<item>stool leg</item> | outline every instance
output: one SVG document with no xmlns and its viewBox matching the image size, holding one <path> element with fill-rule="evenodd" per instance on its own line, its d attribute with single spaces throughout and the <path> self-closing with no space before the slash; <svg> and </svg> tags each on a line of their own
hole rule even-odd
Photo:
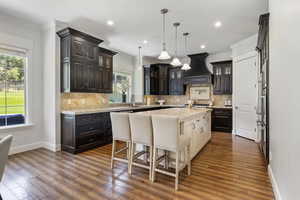
<svg viewBox="0 0 300 200">
<path fill-rule="evenodd" d="M 187 157 L 188 161 L 187 159 L 188 165 L 188 175 L 191 175 L 191 160 L 190 149 L 190 145 L 188 145 L 187 150 Z"/>
<path fill-rule="evenodd" d="M 127 158 L 128 162 L 130 158 L 130 148 L 129 144 L 130 146 L 129 142 L 126 142 L 127 152 Z"/>
<path fill-rule="evenodd" d="M 130 151 L 130 159 L 129 160 L 130 164 L 128 173 L 131 174 L 132 174 L 132 168 L 134 156 L 134 149 L 135 145 L 132 141 Z"/>
<path fill-rule="evenodd" d="M 114 165 L 114 160 L 115 150 L 116 142 L 117 141 L 113 140 L 112 145 L 112 151 L 111 164 L 111 169 L 113 169 Z"/>
<path fill-rule="evenodd" d="M 131 174 L 131 169 L 132 165 L 131 154 L 132 156 L 131 152 L 132 146 L 132 142 L 128 142 L 127 156 L 128 160 L 128 173 Z"/>
<path fill-rule="evenodd" d="M 150 153 L 149 164 L 149 180 L 152 180 L 152 172 L 153 164 L 152 166 L 153 158 L 153 146 L 150 146 L 149 149 Z"/>
<path fill-rule="evenodd" d="M 179 159 L 180 153 L 178 150 L 176 153 L 176 168 L 175 183 L 175 189 L 177 192 L 178 188 L 179 176 Z"/>
<path fill-rule="evenodd" d="M 156 181 L 155 180 L 155 175 L 156 171 L 155 173 L 156 166 L 156 162 L 157 150 L 154 146 L 153 150 L 153 154 L 152 167 L 152 182 Z"/>
</svg>

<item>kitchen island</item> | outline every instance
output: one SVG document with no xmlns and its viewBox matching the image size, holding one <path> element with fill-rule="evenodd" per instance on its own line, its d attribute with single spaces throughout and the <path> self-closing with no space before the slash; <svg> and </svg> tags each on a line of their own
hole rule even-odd
<svg viewBox="0 0 300 200">
<path fill-rule="evenodd" d="M 177 117 L 180 128 L 180 139 L 184 140 L 186 139 L 190 140 L 191 159 L 193 159 L 207 143 L 211 138 L 211 109 L 203 108 L 169 108 L 171 109 L 156 110 L 150 111 L 140 112 L 137 114 L 144 115 L 152 115 L 150 116 L 159 115 Z M 169 157 L 174 158 L 174 153 L 171 153 Z"/>
</svg>

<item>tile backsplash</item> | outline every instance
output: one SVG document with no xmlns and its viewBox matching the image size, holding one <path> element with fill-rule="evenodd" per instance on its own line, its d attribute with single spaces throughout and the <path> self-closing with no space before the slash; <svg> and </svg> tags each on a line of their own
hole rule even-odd
<svg viewBox="0 0 300 200">
<path fill-rule="evenodd" d="M 184 95 L 146 95 L 145 94 L 144 99 L 145 104 L 147 101 L 147 99 L 150 104 L 153 104 L 157 103 L 158 100 L 165 100 L 166 102 L 165 104 L 173 105 L 180 104 L 187 104 L 187 102 L 190 98 L 190 93 L 189 95 L 190 87 L 192 86 L 188 86 L 186 90 L 186 94 Z M 224 106 L 225 99 L 226 100 L 232 100 L 232 95 L 214 95 L 213 93 L 213 89 L 211 86 L 211 90 L 210 99 L 208 100 L 198 100 L 193 102 L 196 104 L 209 104 L 211 100 L 215 106 Z M 206 85 L 200 85 L 203 86 L 208 86 Z"/>
<path fill-rule="evenodd" d="M 109 94 L 91 93 L 62 93 L 61 96 L 61 110 L 83 109 L 90 109 L 95 108 L 108 107 L 109 105 Z"/>
<path fill-rule="evenodd" d="M 87 109 L 100 108 L 107 107 L 120 106 L 120 104 L 109 104 L 109 94 L 93 93 L 61 93 L 61 110 Z M 176 96 L 170 95 L 148 95 L 144 96 L 144 103 L 147 104 L 147 98 L 150 104 L 157 104 L 157 100 L 165 100 L 166 102 L 165 104 L 173 105 L 182 104 L 186 104 L 190 98 L 189 93 L 189 87 L 188 87 L 185 95 L 180 95 Z M 211 90 L 210 100 L 198 100 L 193 103 L 200 104 L 209 104 L 210 101 L 213 101 L 213 105 L 218 106 L 224 106 L 224 101 L 230 99 L 231 101 L 232 95 L 213 95 L 212 88 Z"/>
</svg>

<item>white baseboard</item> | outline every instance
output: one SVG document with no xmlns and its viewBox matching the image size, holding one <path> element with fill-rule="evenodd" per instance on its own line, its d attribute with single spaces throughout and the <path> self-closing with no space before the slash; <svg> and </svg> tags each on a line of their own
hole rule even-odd
<svg viewBox="0 0 300 200">
<path fill-rule="evenodd" d="M 51 151 L 56 152 L 61 150 L 61 145 L 54 144 L 46 142 L 41 143 L 43 144 L 43 147 Z"/>
<path fill-rule="evenodd" d="M 26 145 L 25 145 L 14 147 L 11 148 L 9 154 L 10 155 L 11 155 L 23 152 L 32 150 L 37 149 L 43 147 L 43 144 L 40 142 L 35 143 Z"/>
<path fill-rule="evenodd" d="M 272 185 L 275 198 L 275 200 L 282 200 L 279 190 L 277 182 L 273 173 L 272 169 L 270 165 L 268 165 L 268 172 L 271 182 Z"/>
<path fill-rule="evenodd" d="M 11 155 L 28 151 L 40 148 L 45 148 L 51 151 L 56 152 L 61 150 L 61 145 L 52 144 L 45 142 L 38 142 L 36 143 L 25 145 L 13 147 L 10 150 L 9 155 Z"/>
<path fill-rule="evenodd" d="M 235 129 L 232 130 L 232 135 L 236 135 Z"/>
</svg>

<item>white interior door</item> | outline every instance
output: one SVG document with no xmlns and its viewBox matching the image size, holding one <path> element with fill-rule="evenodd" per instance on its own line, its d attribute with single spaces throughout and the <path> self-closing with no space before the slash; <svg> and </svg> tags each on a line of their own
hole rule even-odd
<svg viewBox="0 0 300 200">
<path fill-rule="evenodd" d="M 257 132 L 256 127 L 257 127 L 256 123 L 257 117 L 256 113 L 257 99 L 258 92 L 257 91 L 257 54 L 253 52 L 253 53 L 245 55 L 239 58 L 234 60 L 234 107 L 235 125 L 234 123 L 235 129 L 235 134 L 244 137 L 254 140 L 258 139 L 257 138 Z"/>
</svg>

